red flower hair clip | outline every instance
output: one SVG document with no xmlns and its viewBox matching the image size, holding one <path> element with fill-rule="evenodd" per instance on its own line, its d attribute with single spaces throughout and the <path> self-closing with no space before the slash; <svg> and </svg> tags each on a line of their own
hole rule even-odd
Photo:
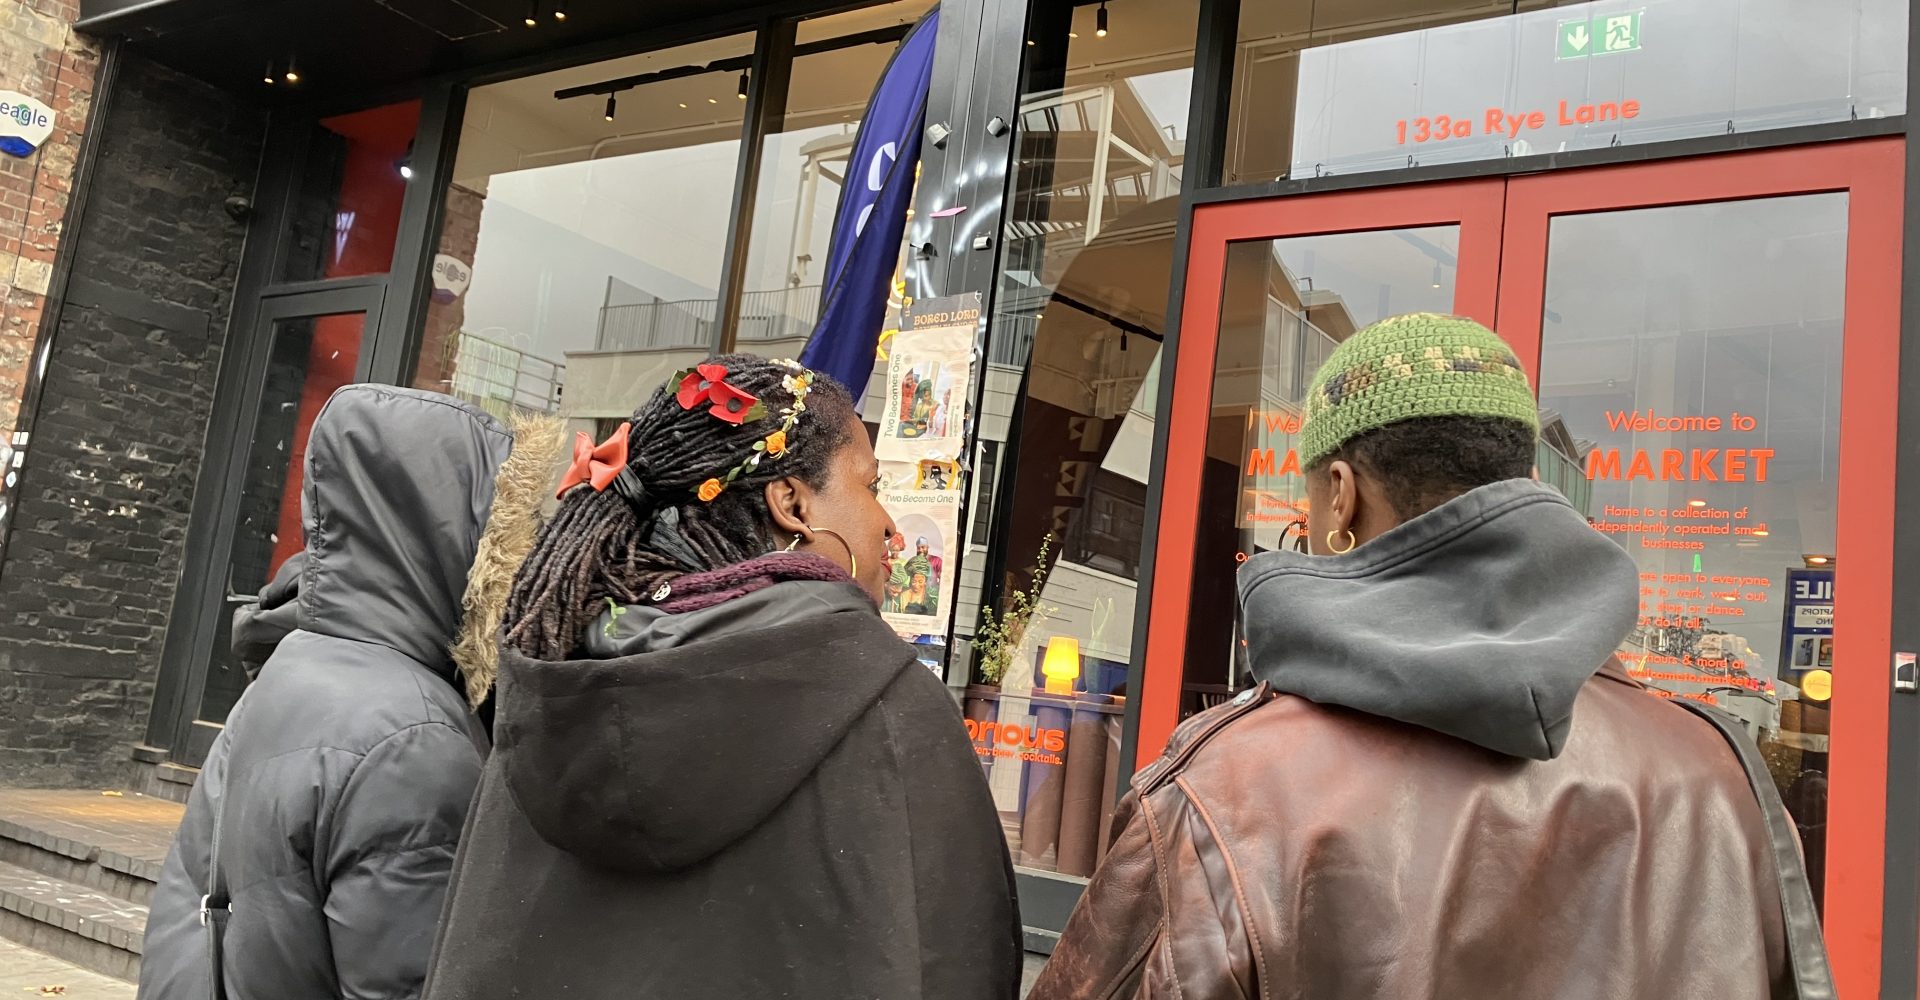
<svg viewBox="0 0 1920 1000">
<path fill-rule="evenodd" d="M 676 374 L 679 384 L 676 400 L 684 410 L 692 410 L 704 405 L 708 406 L 709 415 L 736 426 L 741 425 L 750 420 L 759 420 L 767 414 L 765 408 L 755 396 L 730 385 L 725 380 L 729 373 L 723 365 L 704 364 Z"/>
<path fill-rule="evenodd" d="M 629 441 L 630 423 L 623 422 L 606 441 L 596 446 L 585 432 L 576 433 L 573 461 L 561 482 L 555 497 L 563 497 L 572 489 L 581 485 L 591 485 L 596 492 L 604 492 L 625 469 L 629 458 Z"/>
</svg>

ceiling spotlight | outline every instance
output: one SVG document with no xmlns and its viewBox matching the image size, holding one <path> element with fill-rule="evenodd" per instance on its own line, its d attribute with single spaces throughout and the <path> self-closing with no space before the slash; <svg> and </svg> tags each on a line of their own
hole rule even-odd
<svg viewBox="0 0 1920 1000">
<path fill-rule="evenodd" d="M 706 101 L 710 104 L 718 105 L 718 102 L 716 98 L 709 97 Z"/>
<path fill-rule="evenodd" d="M 1441 289 L 1443 286 L 1444 277 L 1441 264 L 1436 261 L 1431 278 L 1431 286 L 1435 289 Z"/>
<path fill-rule="evenodd" d="M 1689 507 L 1697 509 L 1706 507 L 1709 503 L 1703 499 L 1691 499 L 1687 502 Z"/>
<path fill-rule="evenodd" d="M 263 78 L 263 82 L 267 85 L 272 85 L 277 82 L 277 78 L 273 61 L 268 62 Z"/>
<path fill-rule="evenodd" d="M 288 63 L 287 69 L 284 75 L 285 82 L 289 84 L 297 84 L 301 78 L 296 66 L 294 58 L 290 57 Z"/>
<path fill-rule="evenodd" d="M 1809 555 L 1805 557 L 1805 562 L 1810 566 L 1821 566 L 1828 565 L 1832 561 L 1831 557 L 1823 555 Z"/>
<path fill-rule="evenodd" d="M 1070 30 L 1068 34 L 1070 39 L 1078 39 L 1079 37 L 1078 33 Z"/>
<path fill-rule="evenodd" d="M 405 153 L 396 165 L 397 172 L 405 180 L 411 180 L 414 176 L 414 170 L 411 164 L 411 159 L 414 148 L 414 143 L 410 140 Z"/>
<path fill-rule="evenodd" d="M 553 16 L 556 21 L 565 21 L 567 18 L 566 5 L 566 0 L 556 0 Z"/>
<path fill-rule="evenodd" d="M 685 102 L 679 102 L 678 106 L 682 109 L 688 109 L 689 105 Z"/>
<path fill-rule="evenodd" d="M 538 19 L 540 10 L 538 0 L 532 0 L 527 13 L 524 19 L 524 24 L 529 28 L 538 26 Z"/>
<path fill-rule="evenodd" d="M 604 111 L 604 121 L 611 122 L 615 120 L 616 112 L 616 97 L 614 93 L 609 93 Z"/>
<path fill-rule="evenodd" d="M 1108 36 L 1108 14 L 1104 0 L 1102 1 L 1096 11 L 1096 37 L 1104 37 Z"/>
<path fill-rule="evenodd" d="M 738 80 L 737 95 L 738 99 L 743 100 L 747 100 L 750 81 L 749 72 L 743 70 Z"/>
</svg>

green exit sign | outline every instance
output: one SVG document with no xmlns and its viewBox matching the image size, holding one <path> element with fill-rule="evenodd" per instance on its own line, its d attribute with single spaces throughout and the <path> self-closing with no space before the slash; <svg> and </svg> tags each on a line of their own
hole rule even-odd
<svg viewBox="0 0 1920 1000">
<path fill-rule="evenodd" d="M 1641 49 L 1641 29 L 1642 11 L 1596 15 L 1587 19 L 1562 21 L 1558 23 L 1557 38 L 1557 59 L 1564 60 L 1584 58 L 1598 54 L 1609 54 L 1633 51 Z"/>
</svg>

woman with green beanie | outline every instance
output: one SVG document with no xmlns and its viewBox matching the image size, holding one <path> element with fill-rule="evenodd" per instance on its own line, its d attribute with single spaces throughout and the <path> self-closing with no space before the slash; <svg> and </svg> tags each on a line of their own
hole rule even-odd
<svg viewBox="0 0 1920 1000">
<path fill-rule="evenodd" d="M 1498 335 L 1468 319 L 1420 314 L 1384 320 L 1343 342 L 1310 385 L 1299 449 L 1308 484 L 1307 551 L 1256 554 L 1238 578 L 1246 654 L 1258 686 L 1181 726 L 1162 759 L 1141 773 L 1115 819 L 1116 842 L 1079 904 L 1032 996 L 1036 1000 L 1099 998 L 1309 998 L 1313 1000 L 1755 998 L 1793 995 L 1779 873 L 1761 808 L 1739 759 L 1716 729 L 1638 686 L 1613 656 L 1639 614 L 1636 564 L 1556 492 L 1532 479 L 1538 412 L 1524 369 Z"/>
</svg>

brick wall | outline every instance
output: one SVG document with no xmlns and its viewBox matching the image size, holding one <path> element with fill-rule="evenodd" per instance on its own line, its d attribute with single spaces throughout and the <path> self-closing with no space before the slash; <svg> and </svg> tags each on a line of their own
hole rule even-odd
<svg viewBox="0 0 1920 1000">
<path fill-rule="evenodd" d="M 47 103 L 55 112 L 54 133 L 34 156 L 24 160 L 0 154 L 0 469 L 10 461 L 9 443 L 24 385 L 28 360 L 38 329 L 69 194 L 80 139 L 86 124 L 99 57 L 93 44 L 70 31 L 78 12 L 77 0 L 0 0 L 0 89 L 17 91 Z"/>
<path fill-rule="evenodd" d="M 452 393 L 458 337 L 464 322 L 464 296 L 444 302 L 436 298 L 429 302 L 413 382 L 417 388 L 446 393 Z M 456 183 L 450 186 L 447 193 L 441 234 L 435 252 L 451 255 L 470 268 L 475 260 L 485 197 L 482 193 Z"/>
<path fill-rule="evenodd" d="M 144 733 L 180 563 L 245 228 L 222 209 L 228 195 L 252 192 L 265 125 L 265 114 L 220 91 L 128 54 L 100 127 L 103 144 L 83 225 L 67 235 L 74 272 L 45 380 L 0 586 L 0 784 L 116 785 L 127 773 L 130 748 Z"/>
</svg>

